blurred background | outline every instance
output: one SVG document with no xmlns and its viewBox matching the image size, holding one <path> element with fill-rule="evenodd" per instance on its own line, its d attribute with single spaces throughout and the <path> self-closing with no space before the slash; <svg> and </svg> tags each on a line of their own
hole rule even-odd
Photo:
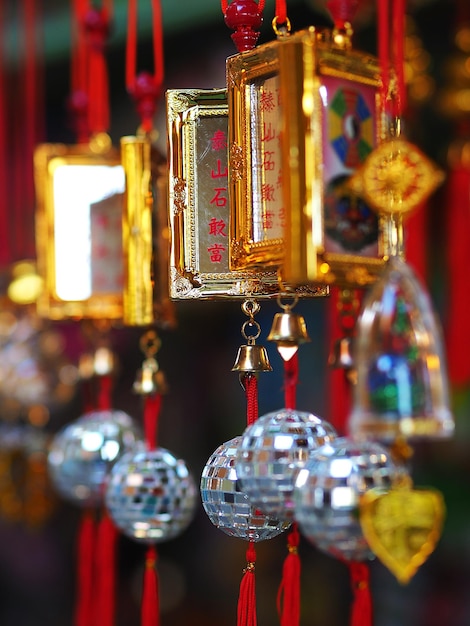
<svg viewBox="0 0 470 626">
<path fill-rule="evenodd" d="M 466 146 L 470 136 L 470 16 L 467 0 L 409 0 L 407 4 L 407 60 L 408 106 L 405 117 L 406 135 L 446 172 L 446 181 L 413 218 L 416 245 L 406 248 L 410 260 L 430 294 L 447 338 L 460 332 L 449 348 L 449 364 L 456 435 L 451 441 L 417 444 L 411 466 L 415 486 L 434 486 L 443 492 L 447 509 L 444 533 L 435 551 L 406 587 L 378 562 L 370 565 L 375 626 L 468 626 L 470 622 L 470 432 L 468 417 L 470 410 L 467 249 L 470 238 L 470 163 Z M 8 211 L 1 227 L 3 247 L 0 320 L 0 620 L 1 626 L 69 626 L 73 623 L 76 577 L 76 541 L 80 510 L 59 498 L 49 486 L 44 453 L 51 435 L 83 412 L 83 403 L 76 366 L 88 340 L 78 322 L 54 322 L 37 318 L 33 306 L 14 305 L 5 293 L 16 261 L 34 257 L 34 197 L 27 197 L 32 165 L 23 107 L 25 82 L 25 43 L 20 1 L 3 0 L 1 9 L 3 85 L 5 116 L 2 192 Z M 175 303 L 176 328 L 159 331 L 162 342 L 157 358 L 169 384 L 159 423 L 159 443 L 187 461 L 197 483 L 207 459 L 217 446 L 242 432 L 246 424 L 246 398 L 232 367 L 242 338 L 240 330 L 245 319 L 238 302 L 188 302 Z M 195 520 L 182 536 L 158 545 L 162 625 L 234 624 L 247 544 L 215 529 L 199 505 Z M 165 89 L 205 89 L 225 87 L 225 59 L 236 52 L 218 0 L 163 0 Z M 66 108 L 71 86 L 71 6 L 63 0 L 35 2 L 36 61 L 41 73 L 41 93 L 36 94 L 40 123 L 39 141 L 74 143 Z M 302 540 L 300 550 L 302 565 L 302 625 L 342 626 L 348 623 L 351 599 L 349 574 L 345 566 Z M 295 310 L 304 316 L 312 342 L 300 347 L 297 407 L 329 419 L 331 404 L 328 386 L 328 356 L 331 350 L 330 315 L 327 297 L 300 301 Z M 123 135 L 135 134 L 140 121 L 125 86 L 125 51 L 127 11 L 126 0 L 114 0 L 114 19 L 107 47 L 110 88 L 110 134 L 115 146 Z M 131 388 L 143 358 L 139 345 L 141 330 L 114 325 L 109 331 L 119 364 L 113 391 L 113 405 L 140 420 L 143 407 Z M 139 624 L 144 548 L 122 536 L 118 550 L 117 626 Z M 287 548 L 283 535 L 257 545 L 257 604 L 259 625 L 276 624 L 276 596 Z M 263 303 L 257 318 L 262 330 L 259 342 L 267 347 L 273 371 L 259 377 L 260 415 L 284 406 L 283 367 L 274 345 L 266 341 L 277 306 L 275 301 Z M 288 0 L 286 9 L 294 31 L 312 25 L 332 25 L 324 1 Z M 354 47 L 376 54 L 376 14 L 373 0 L 361 2 L 354 25 Z M 139 1 L 138 57 L 141 68 L 152 70 L 152 35 L 150 27 L 150 2 Z M 273 39 L 274 0 L 267 0 L 259 44 Z M 167 154 L 164 98 L 154 118 L 161 152 Z M 461 217 L 459 247 L 451 243 L 452 224 Z"/>
</svg>

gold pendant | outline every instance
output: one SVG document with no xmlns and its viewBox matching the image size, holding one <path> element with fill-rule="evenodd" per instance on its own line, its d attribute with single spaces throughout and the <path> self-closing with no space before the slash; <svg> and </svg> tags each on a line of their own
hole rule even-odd
<svg viewBox="0 0 470 626">
<path fill-rule="evenodd" d="M 371 549 L 377 557 L 395 576 L 400 583 L 407 584 L 433 551 L 441 535 L 445 511 L 445 504 L 441 493 L 436 490 L 413 489 L 408 485 L 396 487 L 387 492 L 377 489 L 370 489 L 361 497 L 359 510 L 360 522 L 363 533 Z"/>
<path fill-rule="evenodd" d="M 431 194 L 444 180 L 444 173 L 438 168 L 413 144 L 398 138 L 394 138 L 380 144 L 368 157 L 362 167 L 355 172 L 350 179 L 349 186 L 355 192 L 363 196 L 367 203 L 378 211 L 386 214 L 395 213 L 403 214 L 411 212 Z"/>
</svg>

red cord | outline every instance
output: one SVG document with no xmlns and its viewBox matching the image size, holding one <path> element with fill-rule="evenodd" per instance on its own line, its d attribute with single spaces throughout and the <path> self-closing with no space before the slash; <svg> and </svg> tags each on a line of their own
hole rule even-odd
<svg viewBox="0 0 470 626">
<path fill-rule="evenodd" d="M 298 548 L 300 540 L 297 524 L 293 523 L 288 535 L 288 547 L 289 553 L 284 561 L 282 580 L 278 590 L 277 601 L 277 608 L 281 626 L 299 626 L 300 620 L 300 584 L 301 562 L 298 552 Z"/>
<path fill-rule="evenodd" d="M 158 420 L 161 407 L 162 396 L 159 394 L 150 394 L 145 397 L 144 404 L 144 426 L 145 438 L 148 450 L 153 450 L 156 448 L 157 444 Z"/>
<path fill-rule="evenodd" d="M 377 3 L 377 12 L 378 26 L 377 30 L 378 40 L 378 53 L 382 83 L 382 104 L 387 112 L 389 105 L 388 97 L 389 87 L 390 57 L 390 42 L 389 19 L 389 0 L 379 0 Z"/>
<path fill-rule="evenodd" d="M 395 67 L 397 75 L 397 87 L 396 110 L 395 114 L 398 116 L 402 115 L 406 105 L 406 92 L 404 71 L 405 49 L 405 0 L 395 0 L 393 6 L 393 18 L 395 50 L 394 55 Z"/>
<path fill-rule="evenodd" d="M 275 9 L 276 17 L 278 25 L 281 25 L 286 24 L 287 20 L 286 0 L 276 0 Z"/>
<path fill-rule="evenodd" d="M 289 409 L 296 409 L 296 394 L 298 382 L 298 352 L 296 352 L 290 359 L 284 362 L 284 385 L 285 407 Z"/>
<path fill-rule="evenodd" d="M 0 62 L 0 187 L 3 191 L 0 195 L 0 264 L 2 267 L 7 265 L 10 260 L 10 255 L 9 218 L 8 220 L 10 206 L 7 192 L 9 177 L 7 173 L 7 165 L 9 158 L 7 155 L 8 142 L 7 137 L 7 110 L 6 95 L 7 93 L 5 75 L 3 64 L 4 63 Z M 0 2 L 0 25 L 3 29 L 4 23 L 4 4 Z"/>
<path fill-rule="evenodd" d="M 377 30 L 378 40 L 378 52 L 382 82 L 382 98 L 385 111 L 398 116 L 402 115 L 406 104 L 406 90 L 404 70 L 405 50 L 405 0 L 394 0 L 392 7 L 392 17 L 390 21 L 390 0 L 380 0 L 377 4 L 377 12 L 378 26 Z M 390 79 L 390 72 L 393 65 L 397 80 L 397 90 L 393 102 L 389 99 Z M 392 29 L 389 28 L 392 23 Z"/>
<path fill-rule="evenodd" d="M 244 384 L 247 402 L 247 425 L 251 425 L 257 420 L 259 416 L 258 409 L 258 389 L 257 378 L 255 374 L 247 373 L 244 378 Z"/>
<path fill-rule="evenodd" d="M 125 74 L 127 91 L 135 101 L 137 112 L 140 118 L 142 129 L 146 132 L 151 132 L 153 125 L 153 119 L 157 106 L 157 101 L 161 94 L 164 77 L 164 55 L 162 14 L 160 0 L 152 0 L 153 61 L 154 69 L 153 75 L 146 71 L 137 73 L 137 0 L 129 0 L 128 7 L 128 22 L 126 46 L 126 61 Z"/>
<path fill-rule="evenodd" d="M 106 410 L 110 410 L 112 405 L 111 399 L 111 395 L 113 382 L 112 376 L 108 375 L 103 375 L 98 377 L 98 391 L 97 406 L 98 410 L 102 411 Z"/>
<path fill-rule="evenodd" d="M 85 510 L 81 517 L 77 539 L 77 554 L 76 552 L 77 563 L 76 603 L 74 611 L 74 626 L 93 626 L 93 606 L 95 597 L 93 579 L 93 562 L 95 551 L 95 521 L 91 510 Z"/>
</svg>

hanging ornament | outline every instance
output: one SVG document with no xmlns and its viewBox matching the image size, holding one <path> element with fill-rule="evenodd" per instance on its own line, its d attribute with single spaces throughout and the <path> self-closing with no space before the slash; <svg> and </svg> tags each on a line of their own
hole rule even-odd
<svg viewBox="0 0 470 626">
<path fill-rule="evenodd" d="M 311 340 L 310 339 L 303 316 L 293 313 L 292 310 L 299 298 L 295 295 L 292 304 L 282 302 L 282 297 L 279 295 L 277 301 L 283 312 L 275 314 L 270 332 L 267 339 L 276 343 L 278 351 L 284 361 L 289 361 L 297 351 L 300 345 Z"/>
<path fill-rule="evenodd" d="M 242 335 L 248 342 L 240 346 L 232 370 L 240 372 L 240 380 L 243 379 L 246 373 L 257 373 L 261 372 L 272 371 L 267 352 L 264 347 L 256 344 L 256 339 L 261 335 L 261 329 L 259 324 L 253 317 L 260 311 L 260 304 L 254 300 L 249 299 L 244 301 L 241 307 L 243 312 L 250 318 L 243 323 L 241 331 Z"/>
<path fill-rule="evenodd" d="M 153 450 L 134 450 L 122 456 L 111 470 L 105 494 L 105 503 L 116 526 L 127 536 L 137 541 L 150 544 L 167 541 L 181 534 L 189 525 L 195 515 L 197 488 L 184 460 L 178 458 L 165 448 L 159 447 Z"/>
<path fill-rule="evenodd" d="M 296 475 L 306 462 L 313 451 L 325 443 L 334 440 L 336 433 L 331 425 L 313 414 L 292 409 L 281 409 L 261 416 L 245 429 L 238 449 L 235 466 L 242 488 L 253 504 L 266 514 L 270 514 L 282 520 L 292 521 L 294 514 L 293 492 Z"/>
<path fill-rule="evenodd" d="M 452 436 L 454 429 L 454 419 L 449 407 L 449 397 L 446 367 L 440 328 L 432 309 L 428 295 L 420 285 L 409 266 L 400 257 L 392 257 L 388 263 L 381 280 L 376 283 L 365 297 L 357 325 L 355 360 L 357 372 L 357 382 L 354 392 L 354 402 L 348 425 L 350 435 L 371 437 L 385 441 L 393 441 L 396 437 L 413 438 L 444 438 Z"/>
<path fill-rule="evenodd" d="M 82 507 L 99 506 L 103 503 L 105 486 L 110 469 L 122 454 L 135 446 L 143 438 L 140 429 L 131 416 L 121 410 L 109 409 L 107 410 L 97 410 L 86 413 L 65 426 L 56 433 L 49 446 L 48 465 L 51 481 L 60 496 L 69 501 Z"/>
<path fill-rule="evenodd" d="M 374 487 L 361 495 L 359 509 L 359 519 L 363 534 L 369 546 L 382 563 L 392 572 L 400 583 L 407 584 L 433 551 L 441 535 L 445 513 L 445 504 L 441 493 L 434 489 L 413 489 L 411 478 L 404 475 L 395 481 L 392 489 L 385 491 L 379 487 Z"/>
<path fill-rule="evenodd" d="M 358 519 L 359 497 L 374 486 L 389 490 L 399 471 L 387 450 L 378 443 L 366 441 L 358 442 L 341 437 L 326 444 L 312 453 L 302 469 L 297 474 L 293 496 L 294 502 L 294 515 L 304 536 L 320 550 L 340 560 L 353 561 L 372 560 L 375 556 L 363 533 Z"/>
<path fill-rule="evenodd" d="M 202 471 L 200 487 L 203 507 L 211 522 L 219 529 L 230 536 L 256 542 L 273 538 L 289 528 L 290 522 L 285 520 L 281 521 L 263 513 L 255 506 L 251 504 L 249 497 L 240 487 L 235 466 L 236 455 L 242 438 L 238 436 L 219 446 L 209 458 Z"/>
</svg>

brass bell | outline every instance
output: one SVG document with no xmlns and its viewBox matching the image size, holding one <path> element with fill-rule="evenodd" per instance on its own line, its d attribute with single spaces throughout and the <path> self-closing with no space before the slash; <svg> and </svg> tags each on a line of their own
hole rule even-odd
<svg viewBox="0 0 470 626">
<path fill-rule="evenodd" d="M 276 343 L 278 351 L 284 360 L 289 360 L 296 352 L 300 344 L 310 341 L 305 322 L 303 316 L 294 313 L 288 309 L 283 312 L 275 314 L 270 332 L 267 339 Z"/>
<path fill-rule="evenodd" d="M 333 348 L 328 360 L 328 364 L 333 368 L 349 370 L 354 368 L 354 361 L 352 355 L 352 338 L 347 336 L 339 339 L 334 343 Z"/>
<path fill-rule="evenodd" d="M 133 386 L 133 391 L 138 394 L 145 395 L 155 393 L 163 394 L 168 392 L 168 388 L 164 374 L 159 368 L 157 361 L 153 358 L 149 358 L 144 360 L 142 367 L 137 373 Z"/>
<path fill-rule="evenodd" d="M 245 372 L 260 372 L 273 371 L 269 361 L 266 349 L 262 346 L 249 342 L 248 344 L 240 346 L 232 371 Z"/>
</svg>

